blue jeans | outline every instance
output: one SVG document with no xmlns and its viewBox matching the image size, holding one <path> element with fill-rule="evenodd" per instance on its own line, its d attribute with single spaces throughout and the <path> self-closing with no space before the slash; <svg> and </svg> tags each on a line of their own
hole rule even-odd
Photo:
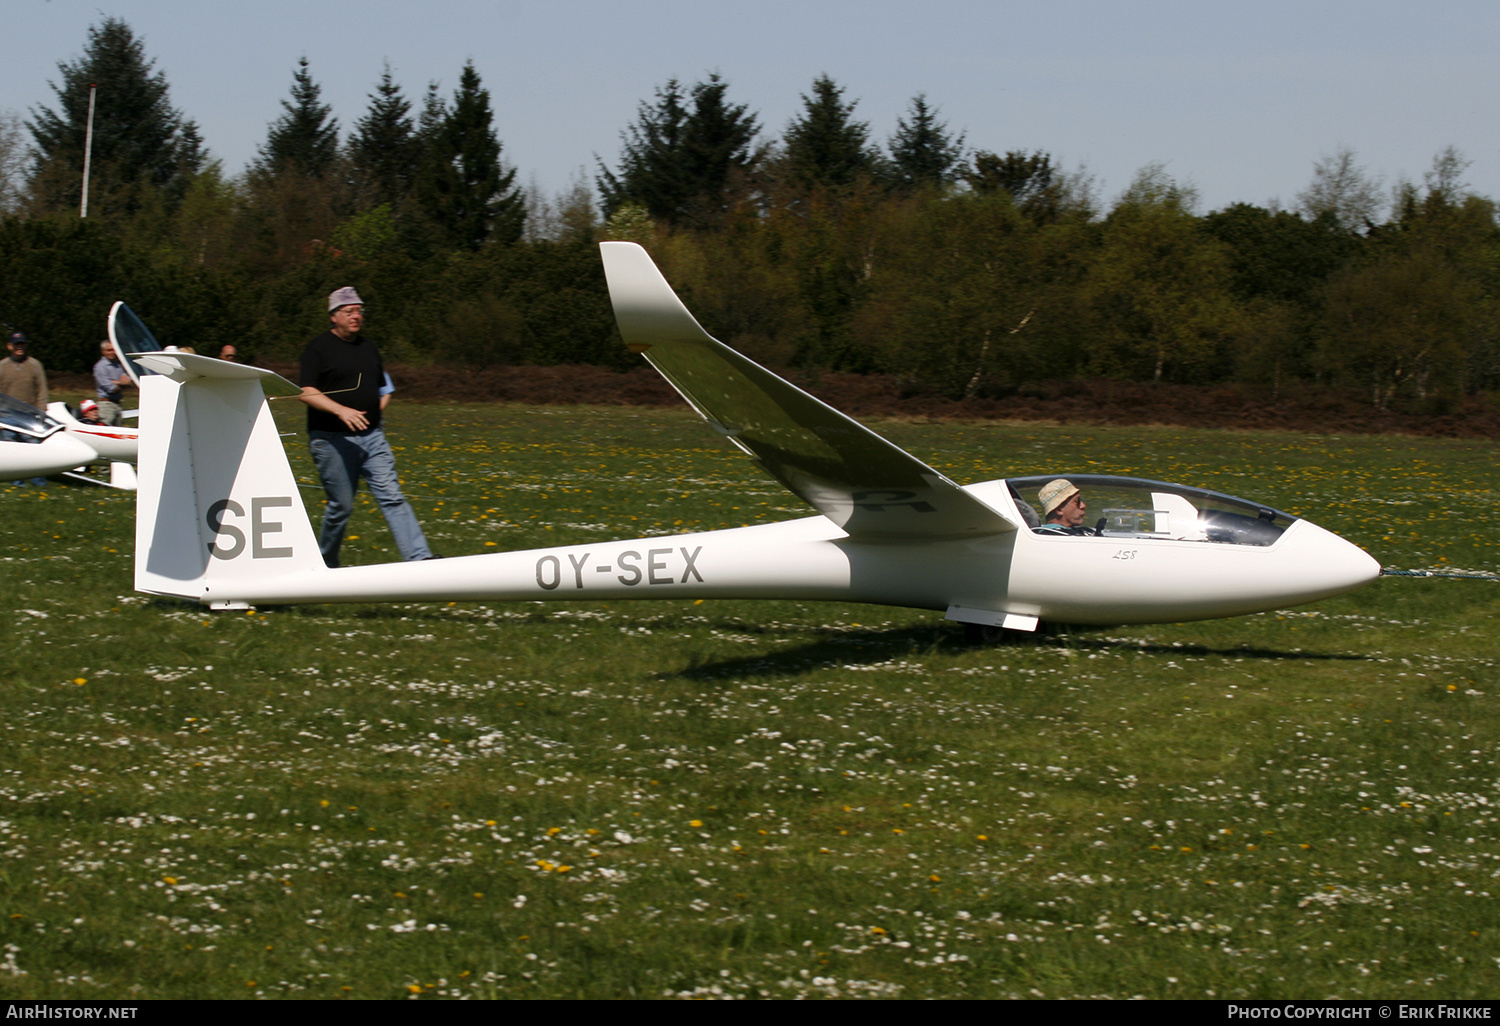
<svg viewBox="0 0 1500 1026">
<path fill-rule="evenodd" d="M 327 500 L 319 538 L 320 551 L 327 566 L 338 567 L 340 550 L 360 477 L 364 477 L 389 526 L 399 551 L 405 560 L 429 559 L 433 557 L 413 510 L 400 491 L 393 455 L 381 430 L 376 429 L 357 435 L 310 431 L 310 451 L 325 489 Z"/>
</svg>

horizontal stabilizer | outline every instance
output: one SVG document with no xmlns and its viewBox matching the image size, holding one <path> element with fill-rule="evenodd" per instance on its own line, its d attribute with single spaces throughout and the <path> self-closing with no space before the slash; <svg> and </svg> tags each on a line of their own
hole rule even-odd
<svg viewBox="0 0 1500 1026">
<path fill-rule="evenodd" d="M 140 354 L 135 357 L 137 363 L 180 384 L 199 377 L 237 381 L 259 381 L 265 395 L 288 397 L 302 395 L 302 389 L 274 372 L 254 366 L 177 351 L 164 351 L 147 354 Z"/>
<path fill-rule="evenodd" d="M 631 349 L 641 353 L 714 428 L 759 461 L 767 471 L 853 537 L 869 539 L 931 539 L 973 537 L 1017 530 L 1018 524 L 899 447 L 708 335 L 673 291 L 644 249 L 630 242 L 604 242 L 601 249 L 611 297 L 622 337 Z"/>
</svg>

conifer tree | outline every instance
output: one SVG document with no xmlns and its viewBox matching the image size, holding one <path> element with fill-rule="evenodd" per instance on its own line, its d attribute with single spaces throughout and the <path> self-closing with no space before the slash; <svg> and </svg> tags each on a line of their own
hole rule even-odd
<svg viewBox="0 0 1500 1026">
<path fill-rule="evenodd" d="M 418 197 L 425 214 L 451 245 L 475 250 L 487 242 L 513 243 L 521 238 L 525 217 L 525 200 L 514 183 L 515 169 L 505 167 L 501 159 L 501 145 L 494 132 L 489 94 L 471 60 L 465 65 L 451 107 L 439 123 L 433 120 L 439 108 L 434 89 L 429 90 L 423 117 L 423 130 L 432 134 L 426 146 L 428 156 L 419 179 Z"/>
<path fill-rule="evenodd" d="M 402 202 L 410 192 L 417 163 L 416 131 L 411 115 L 411 105 L 394 79 L 387 63 L 364 117 L 356 122 L 348 144 L 355 172 L 364 185 L 371 204 L 389 203 L 394 206 Z"/>
<path fill-rule="evenodd" d="M 982 150 L 975 153 L 970 167 L 960 175 L 977 194 L 986 195 L 1002 192 L 1008 195 L 1015 206 L 1039 224 L 1051 223 L 1057 219 L 1061 211 L 1064 189 L 1063 175 L 1047 153 L 1040 151 L 1029 154 L 1024 151 L 1009 151 L 1002 157 L 992 152 Z"/>
<path fill-rule="evenodd" d="M 416 129 L 416 138 L 419 150 L 426 151 L 436 144 L 448 115 L 447 103 L 440 93 L 439 82 L 430 81 L 424 94 L 422 107 Z"/>
<path fill-rule="evenodd" d="M 600 175 L 596 178 L 606 218 L 627 205 L 640 206 L 656 217 L 670 217 L 673 199 L 679 190 L 678 154 L 688 113 L 681 84 L 675 79 L 656 90 L 655 104 L 639 103 L 637 122 L 622 133 L 622 156 L 618 173 L 610 171 L 599 161 Z"/>
<path fill-rule="evenodd" d="M 167 79 L 147 56 L 142 43 L 123 20 L 109 17 L 89 29 L 84 55 L 72 61 L 58 63 L 60 82 L 49 83 L 57 97 L 57 109 L 37 107 L 26 124 L 35 146 L 29 181 L 43 208 L 76 205 L 83 164 L 90 86 L 96 86 L 90 179 L 101 200 L 94 210 L 133 209 L 139 201 L 132 188 L 142 184 L 165 190 L 170 199 L 180 199 L 188 181 L 209 161 L 195 125 L 170 103 Z"/>
<path fill-rule="evenodd" d="M 927 105 L 925 95 L 919 93 L 911 102 L 907 119 L 898 119 L 896 132 L 889 141 L 892 177 L 896 185 L 909 190 L 922 187 L 948 184 L 955 180 L 957 168 L 962 158 L 965 137 L 962 133 L 955 139 L 948 130 L 947 124 L 937 120 L 937 112 Z"/>
<path fill-rule="evenodd" d="M 280 101 L 284 112 L 270 125 L 266 142 L 260 148 L 254 171 L 261 176 L 272 177 L 286 168 L 316 179 L 323 179 L 334 169 L 338 156 L 338 121 L 331 117 L 331 105 L 320 103 L 321 88 L 312 78 L 306 56 L 299 60 L 293 79 L 290 98 Z"/>
<path fill-rule="evenodd" d="M 716 219 L 730 203 L 729 193 L 736 175 L 744 176 L 752 170 L 756 157 L 753 146 L 759 127 L 756 115 L 749 112 L 747 105 L 726 103 L 727 84 L 716 73 L 692 87 L 693 109 L 683 129 L 683 164 L 688 187 L 685 202 L 689 216 L 706 223 Z"/>
<path fill-rule="evenodd" d="M 727 84 L 715 73 L 696 85 L 691 90 L 691 108 L 680 84 L 674 79 L 657 91 L 655 105 L 640 104 L 637 122 L 624 133 L 621 163 L 617 174 L 601 165 L 597 182 L 608 215 L 631 203 L 643 207 L 656 219 L 707 227 L 716 223 L 729 205 L 733 181 L 751 171 L 757 156 L 752 147 L 760 126 L 747 105 L 726 103 Z"/>
<path fill-rule="evenodd" d="M 858 101 L 843 102 L 844 90 L 825 74 L 814 80 L 812 95 L 802 95 L 804 112 L 789 125 L 784 137 L 785 155 L 792 178 L 803 187 L 839 188 L 851 185 L 859 175 L 870 172 L 876 168 L 876 156 L 869 146 L 869 123 L 854 121 L 852 115 Z"/>
</svg>

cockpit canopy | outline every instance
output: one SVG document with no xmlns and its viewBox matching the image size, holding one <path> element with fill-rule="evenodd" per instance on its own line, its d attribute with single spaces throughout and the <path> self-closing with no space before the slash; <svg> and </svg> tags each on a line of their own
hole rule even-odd
<svg viewBox="0 0 1500 1026">
<path fill-rule="evenodd" d="M 122 302 L 116 302 L 110 312 L 108 323 L 108 332 L 117 354 L 130 378 L 139 386 L 140 377 L 156 373 L 140 365 L 133 357 L 139 354 L 160 352 L 164 348 L 136 314 Z"/>
<path fill-rule="evenodd" d="M 1149 480 L 1093 474 L 1051 474 L 1006 479 L 1022 515 L 1033 528 L 1042 525 L 1037 491 L 1053 479 L 1064 478 L 1080 490 L 1087 507 L 1084 524 L 1090 534 L 1123 540 L 1167 539 L 1263 546 L 1273 545 L 1297 517 L 1264 505 L 1209 490 Z"/>
<path fill-rule="evenodd" d="M 42 411 L 8 395 L 0 394 L 0 429 L 31 437 L 39 440 L 63 429 L 63 425 L 50 417 Z"/>
</svg>

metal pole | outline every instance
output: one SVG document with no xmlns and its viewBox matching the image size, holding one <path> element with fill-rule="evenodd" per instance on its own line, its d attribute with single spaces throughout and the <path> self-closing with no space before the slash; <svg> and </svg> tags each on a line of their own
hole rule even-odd
<svg viewBox="0 0 1500 1026">
<path fill-rule="evenodd" d="M 90 84 L 89 102 L 86 133 L 80 214 L 81 219 L 87 217 L 93 121 L 94 117 L 95 105 L 96 84 Z"/>
</svg>

